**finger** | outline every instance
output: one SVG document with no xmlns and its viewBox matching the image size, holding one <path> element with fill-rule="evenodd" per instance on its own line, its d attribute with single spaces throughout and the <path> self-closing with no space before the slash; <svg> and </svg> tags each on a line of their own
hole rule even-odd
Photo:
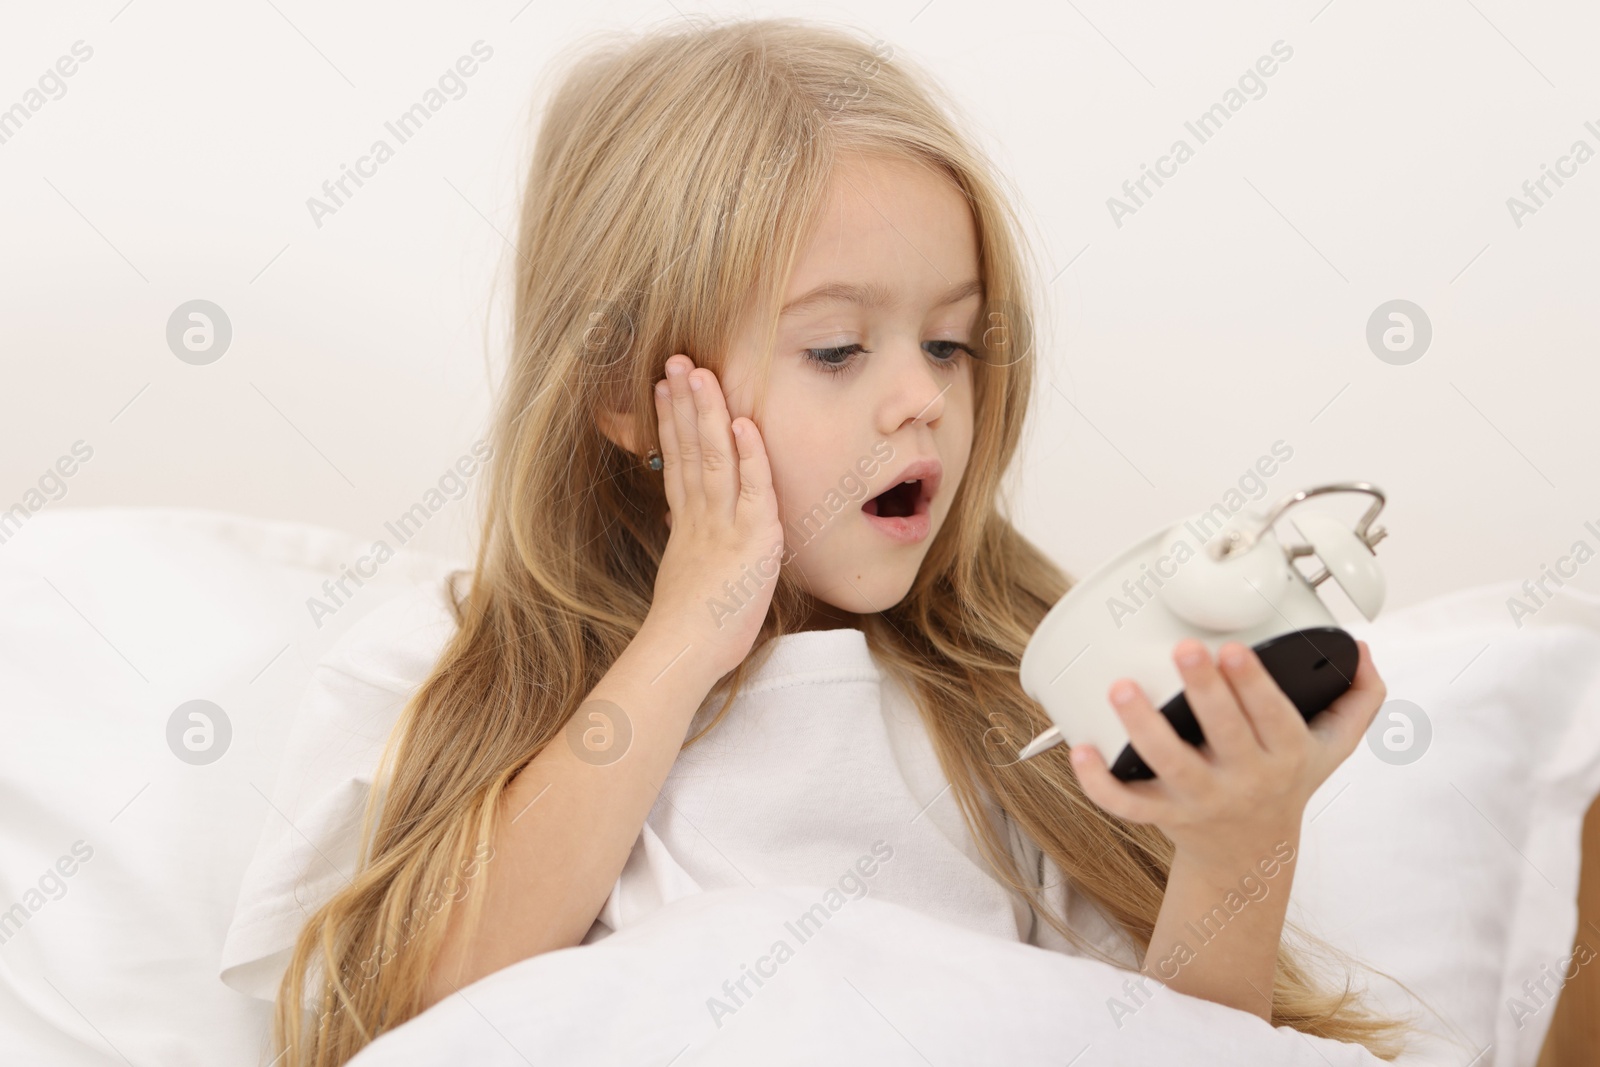
<svg viewBox="0 0 1600 1067">
<path fill-rule="evenodd" d="M 1206 743 L 1219 760 L 1231 762 L 1256 758 L 1262 754 L 1262 744 L 1256 730 L 1239 706 L 1235 693 L 1213 664 L 1208 648 L 1199 639 L 1187 638 L 1176 645 L 1173 657 L 1183 681 L 1187 702 L 1200 727 Z M 1192 664 L 1186 663 L 1185 658 L 1192 655 L 1199 658 Z"/>
<path fill-rule="evenodd" d="M 703 488 L 709 513 L 719 516 L 727 523 L 733 523 L 739 487 L 735 448 L 724 396 L 715 376 L 709 369 L 700 368 L 691 372 L 688 377 L 697 412 L 697 424 L 701 439 Z"/>
<path fill-rule="evenodd" d="M 704 509 L 703 477 L 700 441 L 695 403 L 687 382 L 687 371 L 694 367 L 686 355 L 676 354 L 667 360 L 666 367 L 673 412 L 669 425 L 662 428 L 662 433 L 674 435 L 680 461 L 679 467 L 684 509 Z"/>
<path fill-rule="evenodd" d="M 1081 744 L 1070 747 L 1069 759 L 1086 796 L 1097 805 L 1112 815 L 1129 822 L 1150 823 L 1163 819 L 1165 815 L 1163 795 L 1157 783 L 1146 781 L 1131 783 L 1123 782 L 1112 774 L 1103 757 L 1093 745 Z"/>
<path fill-rule="evenodd" d="M 1354 751 L 1385 701 L 1387 694 L 1386 684 L 1378 674 L 1367 642 L 1358 641 L 1359 659 L 1352 686 L 1309 723 L 1311 733 L 1336 753 L 1341 761 Z"/>
<path fill-rule="evenodd" d="M 749 512 L 753 518 L 765 518 L 754 513 L 754 507 L 775 499 L 769 462 L 759 429 L 749 417 L 741 417 L 730 423 L 730 430 L 736 430 L 735 439 L 738 456 L 741 512 Z"/>
<path fill-rule="evenodd" d="M 1196 792 L 1212 771 L 1200 751 L 1179 736 L 1169 721 L 1150 701 L 1137 685 L 1126 679 L 1120 679 L 1111 689 L 1112 701 L 1135 749 L 1146 765 L 1169 784 L 1175 792 L 1190 793 Z"/>
<path fill-rule="evenodd" d="M 1267 671 L 1254 651 L 1240 642 L 1228 642 L 1219 651 L 1223 653 L 1239 653 L 1242 658 L 1238 666 L 1228 666 L 1225 657 L 1221 666 L 1227 679 L 1266 752 L 1287 752 L 1305 744 L 1307 729 L 1304 718 Z"/>
<path fill-rule="evenodd" d="M 662 472 L 664 491 L 669 509 L 666 518 L 669 530 L 673 512 L 683 509 L 684 499 L 680 459 L 676 434 L 673 428 L 674 414 L 669 383 L 664 380 L 657 382 L 653 392 L 657 416 L 659 445 L 663 462 Z"/>
</svg>

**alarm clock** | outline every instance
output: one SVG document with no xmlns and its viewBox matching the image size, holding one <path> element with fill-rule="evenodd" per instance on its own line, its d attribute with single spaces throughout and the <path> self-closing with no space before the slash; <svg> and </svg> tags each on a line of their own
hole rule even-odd
<svg viewBox="0 0 1600 1067">
<path fill-rule="evenodd" d="M 1245 509 L 1220 518 L 1215 507 L 1156 530 L 1076 584 L 1045 615 L 1030 638 L 1020 662 L 1021 688 L 1041 705 L 1053 724 L 1020 751 L 1019 762 L 1060 743 L 1096 745 L 1120 780 L 1156 777 L 1135 749 L 1107 697 L 1112 682 L 1125 677 L 1137 682 L 1183 739 L 1197 746 L 1205 739 L 1186 698 L 1170 649 L 1185 637 L 1202 641 L 1214 656 L 1223 643 L 1236 640 L 1251 647 L 1275 682 L 1308 721 L 1352 686 L 1360 652 L 1353 637 L 1338 625 L 1317 590 L 1330 576 L 1370 622 L 1384 602 L 1385 582 L 1373 552 L 1387 532 L 1371 525 L 1385 504 L 1384 492 L 1367 482 L 1344 482 L 1297 491 L 1277 502 L 1263 515 Z M 1374 501 L 1353 527 L 1302 503 L 1328 493 L 1368 494 Z M 1288 520 L 1301 540 L 1285 545 L 1274 531 L 1279 520 L 1298 507 Z M 1295 560 L 1314 556 L 1321 569 L 1307 578 Z"/>
</svg>

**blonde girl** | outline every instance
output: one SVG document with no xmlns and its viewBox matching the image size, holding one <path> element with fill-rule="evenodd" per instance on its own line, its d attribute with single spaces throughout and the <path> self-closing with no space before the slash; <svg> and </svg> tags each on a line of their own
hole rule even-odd
<svg viewBox="0 0 1600 1067">
<path fill-rule="evenodd" d="M 495 412 L 482 537 L 467 589 L 450 595 L 456 630 L 403 711 L 366 810 L 362 869 L 305 922 L 279 990 L 274 1036 L 286 1067 L 331 1067 L 460 987 L 524 958 L 585 942 L 679 756 L 738 710 L 742 686 L 782 637 L 832 630 L 826 640 L 863 638 L 874 662 L 911 696 L 940 772 L 993 881 L 1079 952 L 1109 959 L 1050 907 L 1037 869 L 1021 864 L 986 811 L 991 804 L 1138 952 L 1146 972 L 1171 987 L 1393 1059 L 1406 1030 L 1312 964 L 1338 955 L 1285 923 L 1286 887 L 1240 915 L 1225 951 L 1202 951 L 1176 965 L 1183 924 L 1268 859 L 1291 871 L 1305 800 L 1354 746 L 1385 696 L 1365 644 L 1352 690 L 1307 726 L 1243 646 L 1224 646 L 1218 663 L 1194 640 L 1173 649 L 1208 740 L 1201 750 L 1185 745 L 1136 686 L 1112 687 L 1124 724 L 1158 779 L 1126 784 L 1109 775 L 1103 752 L 1061 746 L 1019 763 L 1015 751 L 1049 722 L 1018 684 L 1018 659 L 1036 625 L 1072 582 L 1004 517 L 1000 485 L 1020 442 L 1036 367 L 1031 263 L 1000 185 L 933 82 L 880 42 L 794 19 L 692 22 L 584 51 L 544 109 L 516 235 L 513 347 Z M 753 793 L 768 783 L 728 780 L 722 788 Z"/>
</svg>

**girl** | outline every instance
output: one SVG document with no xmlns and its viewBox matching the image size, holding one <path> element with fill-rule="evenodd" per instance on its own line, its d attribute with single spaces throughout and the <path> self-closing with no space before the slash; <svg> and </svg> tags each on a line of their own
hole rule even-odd
<svg viewBox="0 0 1600 1067">
<path fill-rule="evenodd" d="M 828 883 L 882 837 L 871 892 L 991 933 L 1110 960 L 1184 991 L 1394 1058 L 1405 1028 L 1316 977 L 1302 950 L 1280 945 L 1300 819 L 1308 796 L 1354 748 L 1385 696 L 1365 644 L 1353 688 L 1308 727 L 1243 645 L 1224 646 L 1220 666 L 1196 640 L 1173 650 L 1209 743 L 1192 749 L 1130 683 L 1109 694 L 1157 780 L 1126 784 L 1110 776 L 1103 753 L 1062 746 L 1020 763 L 1014 753 L 1049 722 L 1018 685 L 1019 656 L 1039 620 L 1072 583 L 1002 516 L 998 486 L 1018 446 L 1035 370 L 1030 264 L 992 170 L 952 122 L 936 87 L 879 43 L 786 19 L 692 24 L 591 52 L 566 75 L 542 119 L 518 231 L 513 354 L 496 412 L 484 529 L 469 588 L 449 591 L 451 633 L 389 738 L 382 784 L 368 795 L 361 871 L 309 916 L 279 986 L 275 1038 L 289 1067 L 331 1067 L 456 989 L 521 959 L 601 937 L 674 895 L 720 885 Z M 1279 880 L 1230 924 L 1222 946 L 1183 953 L 1183 924 L 1271 865 Z"/>
</svg>

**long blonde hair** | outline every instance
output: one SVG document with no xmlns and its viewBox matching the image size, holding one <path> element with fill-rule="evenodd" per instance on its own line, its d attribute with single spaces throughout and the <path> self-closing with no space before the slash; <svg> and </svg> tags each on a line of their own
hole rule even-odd
<svg viewBox="0 0 1600 1067">
<path fill-rule="evenodd" d="M 651 390 L 667 355 L 683 351 L 721 377 L 731 329 L 755 296 L 776 307 L 840 152 L 892 153 L 938 168 L 967 197 L 977 226 L 985 301 L 975 336 L 973 449 L 958 494 L 907 596 L 861 623 L 873 656 L 914 695 L 955 798 L 993 872 L 1084 954 L 1107 958 L 1055 916 L 982 809 L 985 793 L 1132 942 L 1149 946 L 1174 848 L 1156 827 L 1122 822 L 1085 798 L 1061 746 L 1019 764 L 1014 750 L 1050 723 L 1018 683 L 1019 656 L 1043 615 L 1073 583 L 1001 513 L 1001 480 L 1017 448 L 1032 387 L 1034 318 L 1029 295 L 1037 270 L 991 168 L 952 117 L 959 112 L 933 81 L 883 45 L 825 25 L 791 19 L 697 20 L 583 49 L 545 106 L 529 169 L 516 242 L 513 347 L 494 417 L 482 534 L 468 589 L 448 588 L 457 628 L 392 731 L 365 814 L 360 872 L 306 921 L 279 989 L 273 1037 L 287 1067 L 332 1067 L 417 1013 L 463 878 L 484 861 L 505 787 L 562 729 L 643 623 L 668 535 L 662 479 L 597 429 L 600 408 L 631 413 L 638 441 L 658 442 Z M 1358 990 L 1321 986 L 1308 959 L 1339 956 L 1291 923 L 1273 981 L 1271 1023 L 1364 1046 L 1387 1060 L 1401 1052 L 1406 1024 L 1371 1011 Z M 801 627 L 810 601 L 785 567 L 752 654 L 711 691 L 722 704 L 689 745 L 713 730 L 775 636 Z M 466 930 L 476 928 L 482 894 L 467 894 Z"/>
</svg>

